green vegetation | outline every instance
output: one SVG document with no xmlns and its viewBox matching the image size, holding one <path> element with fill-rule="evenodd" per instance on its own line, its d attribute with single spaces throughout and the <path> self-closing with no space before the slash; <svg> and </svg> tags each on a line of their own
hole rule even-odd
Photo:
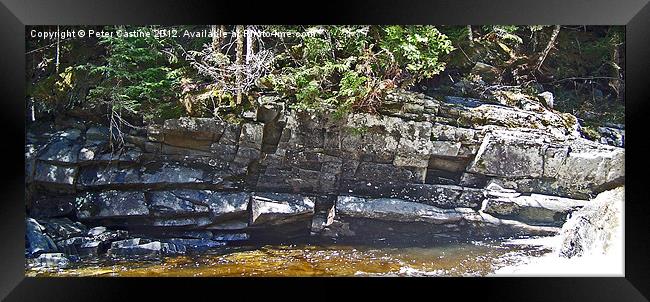
<svg viewBox="0 0 650 302">
<path fill-rule="evenodd" d="M 624 33 L 622 27 L 586 26 L 501 26 L 164 26 L 122 26 L 86 27 L 96 31 L 149 33 L 145 35 L 88 37 L 84 39 L 44 40 L 27 37 L 27 95 L 36 119 L 52 118 L 62 114 L 81 114 L 103 116 L 104 121 L 119 129 L 160 122 L 165 119 L 182 116 L 196 116 L 230 118 L 258 106 L 259 95 L 276 94 L 291 107 L 313 110 L 334 110 L 339 117 L 353 111 L 377 113 L 386 94 L 396 89 L 417 90 L 435 96 L 462 95 L 497 101 L 510 91 L 533 95 L 549 90 L 555 97 L 554 109 L 573 114 L 594 127 L 605 122 L 624 123 Z M 185 30 L 192 32 L 210 31 L 218 35 L 189 37 L 182 34 Z M 255 35 L 260 32 L 285 32 L 293 35 L 275 36 Z M 57 27 L 33 27 L 38 30 L 56 31 Z M 162 32 L 175 34 L 157 35 Z"/>
</svg>

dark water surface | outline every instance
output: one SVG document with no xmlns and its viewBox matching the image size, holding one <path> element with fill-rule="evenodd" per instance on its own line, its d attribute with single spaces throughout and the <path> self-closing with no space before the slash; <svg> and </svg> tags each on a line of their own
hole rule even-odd
<svg viewBox="0 0 650 302">
<path fill-rule="evenodd" d="M 551 251 L 547 249 L 533 246 L 509 245 L 501 241 L 473 241 L 448 243 L 419 246 L 382 246 L 327 244 L 274 245 L 230 247 L 194 255 L 173 256 L 144 260 L 119 260 L 107 259 L 74 263 L 65 269 L 51 269 L 35 268 L 27 265 L 26 276 L 123 276 L 128 277 L 207 276 L 483 276 L 491 274 L 497 269 L 513 264 L 518 258 L 542 255 Z"/>
</svg>

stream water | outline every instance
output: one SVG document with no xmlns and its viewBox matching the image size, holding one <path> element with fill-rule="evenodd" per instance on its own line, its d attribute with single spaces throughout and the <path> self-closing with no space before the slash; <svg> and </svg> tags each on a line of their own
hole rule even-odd
<svg viewBox="0 0 650 302">
<path fill-rule="evenodd" d="M 550 252 L 550 248 L 532 244 L 510 244 L 505 241 L 472 241 L 470 242 L 453 242 L 414 246 L 390 246 L 324 244 L 272 245 L 228 247 L 195 255 L 175 256 L 144 260 L 103 259 L 73 263 L 66 269 L 46 269 L 27 266 L 26 276 L 115 276 L 136 277 L 181 276 L 371 276 L 480 276 L 491 275 L 497 270 L 514 265 L 527 258 L 541 256 Z"/>
</svg>

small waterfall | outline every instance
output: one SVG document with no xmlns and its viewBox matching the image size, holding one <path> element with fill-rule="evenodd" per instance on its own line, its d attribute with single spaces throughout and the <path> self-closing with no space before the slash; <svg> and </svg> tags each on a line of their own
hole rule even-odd
<svg viewBox="0 0 650 302">
<path fill-rule="evenodd" d="M 602 276 L 624 276 L 624 199 L 625 188 L 621 186 L 601 193 L 584 207 L 571 215 L 558 236 L 529 240 L 513 241 L 514 244 L 534 245 L 553 249 L 552 252 L 541 257 L 520 256 L 524 259 L 518 259 L 518 264 L 498 269 L 494 274 L 499 276 L 516 275 L 522 275 L 539 276 L 543 275 L 554 276 L 560 275 L 575 276 L 595 275 Z"/>
</svg>

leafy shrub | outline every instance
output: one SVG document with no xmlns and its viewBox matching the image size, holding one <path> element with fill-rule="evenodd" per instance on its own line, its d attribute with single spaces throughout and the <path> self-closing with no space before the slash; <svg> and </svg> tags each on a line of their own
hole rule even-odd
<svg viewBox="0 0 650 302">
<path fill-rule="evenodd" d="M 182 113 L 182 109 L 177 102 L 181 69 L 174 68 L 175 56 L 171 55 L 172 40 L 154 37 L 151 27 L 140 27 L 140 31 L 150 33 L 146 36 L 130 37 L 109 36 L 101 38 L 100 44 L 105 46 L 107 51 L 105 65 L 81 65 L 80 68 L 87 68 L 91 75 L 99 75 L 104 79 L 89 92 L 89 101 L 99 105 L 107 105 L 111 113 L 121 119 L 122 114 L 140 116 L 146 121 L 176 117 Z"/>
<path fill-rule="evenodd" d="M 385 94 L 396 87 L 408 87 L 421 78 L 432 76 L 441 72 L 446 64 L 439 58 L 453 50 L 449 39 L 432 26 L 327 26 L 320 29 L 321 35 L 305 36 L 276 58 L 276 62 L 283 62 L 289 66 L 277 66 L 275 71 L 267 78 L 274 90 L 288 97 L 296 97 L 294 107 L 318 109 L 335 108 L 339 115 L 352 110 L 375 111 Z"/>
</svg>

